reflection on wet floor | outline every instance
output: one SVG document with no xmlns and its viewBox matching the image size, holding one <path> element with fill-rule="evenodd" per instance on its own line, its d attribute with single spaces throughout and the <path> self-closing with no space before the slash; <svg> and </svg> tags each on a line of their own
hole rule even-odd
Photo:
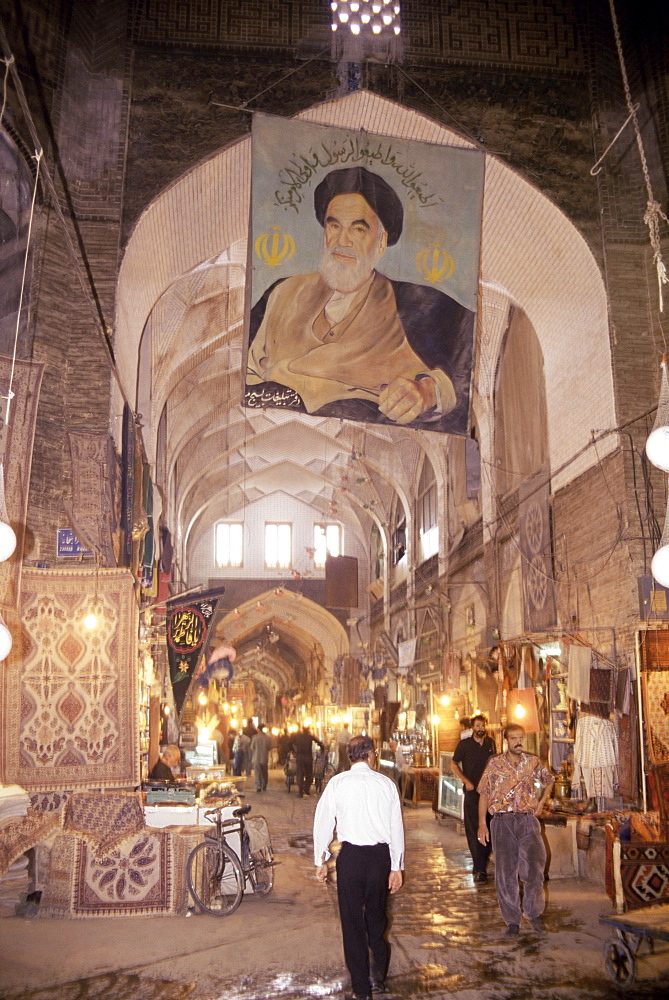
<svg viewBox="0 0 669 1000">
<path fill-rule="evenodd" d="M 457 1000 L 607 1000 L 620 1000 L 622 993 L 609 980 L 602 966 L 601 973 L 579 971 L 578 948 L 588 939 L 589 931 L 571 910 L 551 903 L 546 914 L 547 937 L 539 937 L 529 928 L 523 927 L 517 940 L 504 939 L 504 926 L 498 910 L 492 877 L 485 886 L 476 886 L 467 871 L 471 866 L 466 850 L 445 851 L 437 842 L 414 841 L 408 856 L 405 888 L 390 900 L 390 934 L 395 960 L 390 966 L 411 971 L 388 976 L 386 1000 L 436 1000 L 447 997 Z M 236 1000 L 340 1000 L 348 982 L 342 970 L 315 970 L 311 976 L 289 972 L 266 974 L 249 969 L 249 975 L 228 981 L 223 974 L 214 991 L 202 993 L 197 985 L 151 978 L 149 967 L 139 975 L 119 972 L 32 991 L 16 989 L 3 993 L 3 1000 Z M 643 980 L 643 964 L 639 962 L 638 981 L 623 994 L 631 1000 L 654 1000 L 669 995 L 669 980 Z M 312 851 L 309 834 L 287 837 L 282 847 L 305 856 Z M 550 947 L 552 932 L 560 932 L 565 948 Z M 330 906 L 321 919 L 334 921 L 334 908 Z"/>
</svg>

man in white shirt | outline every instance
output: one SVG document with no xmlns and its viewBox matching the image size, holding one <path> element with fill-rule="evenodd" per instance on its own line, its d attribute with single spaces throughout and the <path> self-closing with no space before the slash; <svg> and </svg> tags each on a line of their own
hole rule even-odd
<svg viewBox="0 0 669 1000">
<path fill-rule="evenodd" d="M 327 882 L 327 860 L 335 826 L 342 846 L 336 861 L 338 898 L 345 958 L 352 985 L 352 1000 L 369 1000 L 372 993 L 382 992 L 390 954 L 385 939 L 387 894 L 396 892 L 403 886 L 404 834 L 399 796 L 394 781 L 374 770 L 376 757 L 373 741 L 368 736 L 355 736 L 349 741 L 348 754 L 352 769 L 334 776 L 327 785 L 318 803 L 314 820 L 314 855 L 318 880 Z M 370 950 L 372 955 L 371 975 L 369 956 Z"/>
</svg>

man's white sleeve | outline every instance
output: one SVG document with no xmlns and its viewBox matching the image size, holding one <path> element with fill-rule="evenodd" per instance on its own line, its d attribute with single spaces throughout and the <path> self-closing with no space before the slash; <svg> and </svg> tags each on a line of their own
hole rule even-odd
<svg viewBox="0 0 669 1000">
<path fill-rule="evenodd" d="M 391 870 L 402 870 L 404 867 L 404 852 L 405 848 L 404 831 L 402 817 L 402 813 L 399 795 L 396 790 L 392 800 L 390 822 L 390 840 Z"/>
</svg>

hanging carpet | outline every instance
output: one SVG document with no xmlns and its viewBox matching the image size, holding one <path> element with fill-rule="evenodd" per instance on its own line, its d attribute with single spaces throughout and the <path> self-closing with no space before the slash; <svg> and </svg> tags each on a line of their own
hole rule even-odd
<svg viewBox="0 0 669 1000">
<path fill-rule="evenodd" d="M 30 568 L 23 570 L 21 600 L 22 642 L 17 640 L 5 673 L 2 710 L 3 726 L 0 745 L 0 778 L 30 791 L 133 786 L 140 780 L 137 723 L 137 610 L 131 573 L 127 570 L 43 570 Z M 83 619 L 89 611 L 97 587 L 98 625 L 93 631 L 83 627 Z"/>
</svg>

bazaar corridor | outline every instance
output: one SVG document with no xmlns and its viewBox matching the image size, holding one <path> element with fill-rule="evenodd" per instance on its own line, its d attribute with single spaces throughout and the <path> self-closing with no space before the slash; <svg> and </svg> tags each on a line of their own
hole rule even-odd
<svg viewBox="0 0 669 1000">
<path fill-rule="evenodd" d="M 248 895 L 235 913 L 225 919 L 196 914 L 187 917 L 68 920 L 7 918 L 0 925 L 0 995 L 6 1000 L 193 1000 L 308 1000 L 339 1000 L 348 984 L 343 960 L 335 887 L 317 884 L 311 857 L 312 818 L 317 796 L 298 800 L 294 790 L 287 794 L 281 770 L 273 770 L 267 794 L 247 793 L 247 802 L 267 817 L 278 862 L 274 892 L 265 900 Z M 390 998 L 453 998 L 457 1000 L 573 1000 L 583 997 L 599 1000 L 622 996 L 603 970 L 602 945 L 610 933 L 598 917 L 611 912 L 611 903 L 599 886 L 580 878 L 557 879 L 547 883 L 546 937 L 538 938 L 527 925 L 515 941 L 505 939 L 492 879 L 484 886 L 474 885 L 465 839 L 451 820 L 437 821 L 428 804 L 404 810 L 407 846 L 405 886 L 390 902 L 391 965 L 387 983 Z M 624 995 L 642 1000 L 666 996 L 669 989 L 669 954 L 646 955 L 638 961 L 637 981 Z"/>
</svg>

